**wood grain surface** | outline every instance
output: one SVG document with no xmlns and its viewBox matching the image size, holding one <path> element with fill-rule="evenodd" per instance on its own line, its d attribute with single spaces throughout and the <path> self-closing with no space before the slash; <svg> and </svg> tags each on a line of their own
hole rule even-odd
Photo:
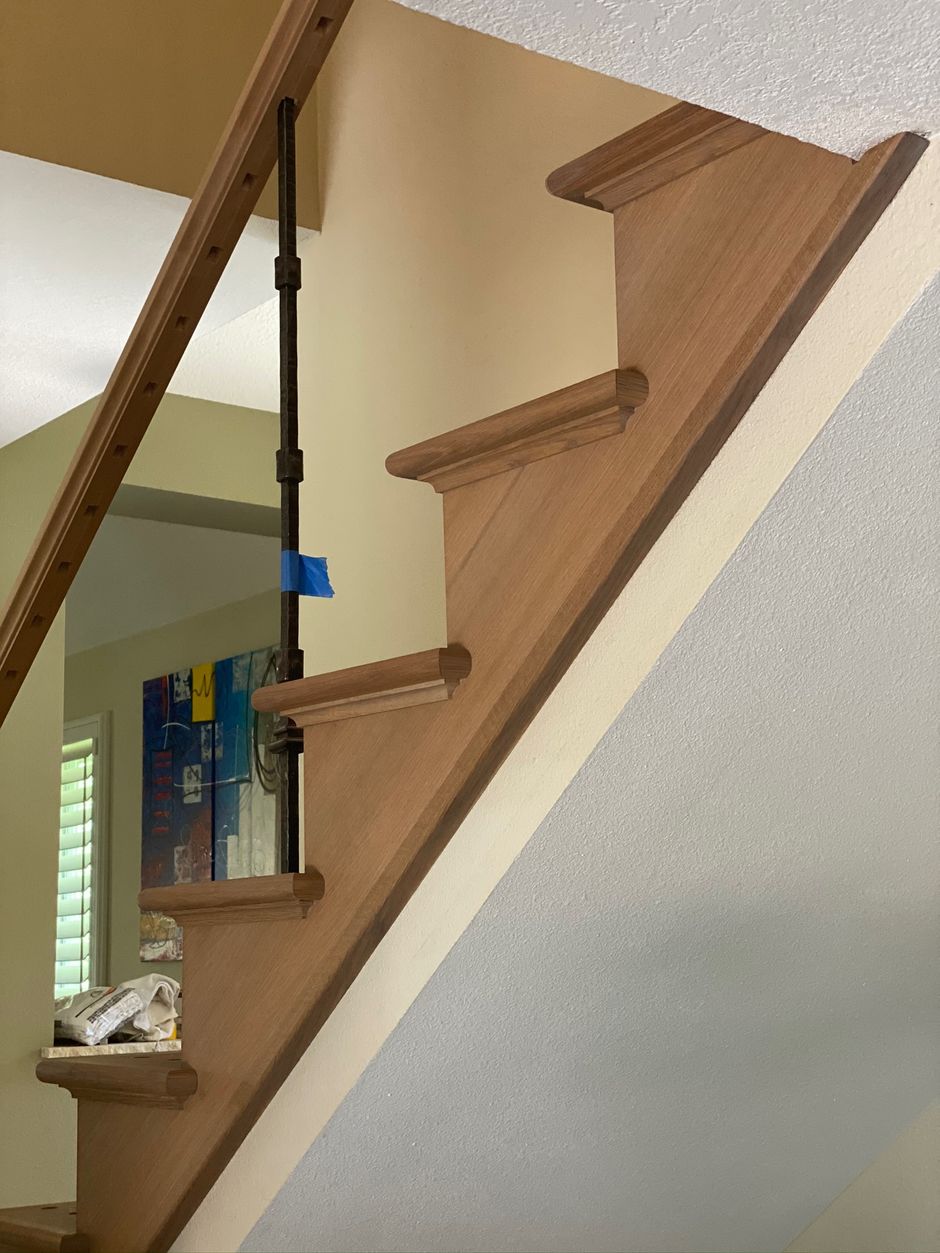
<svg viewBox="0 0 940 1253">
<path fill-rule="evenodd" d="M 155 911 L 168 915 L 184 926 L 217 925 L 223 922 L 254 922 L 288 918 L 302 919 L 324 895 L 324 878 L 312 867 L 304 872 L 241 878 L 146 888 L 138 894 L 138 906 L 145 911 Z"/>
<path fill-rule="evenodd" d="M 86 1237 L 76 1232 L 76 1203 L 73 1201 L 0 1210 L 0 1253 L 88 1253 L 89 1244 Z"/>
<path fill-rule="evenodd" d="M 613 370 L 404 449 L 387 458 L 386 467 L 392 475 L 429 482 L 440 492 L 517 468 L 526 464 L 613 435 L 621 434 L 634 410 L 646 400 L 648 393 L 647 379 L 638 370 Z"/>
<path fill-rule="evenodd" d="M 184 1060 L 176 1056 L 164 1054 L 91 1056 L 79 1058 L 42 1058 L 37 1065 L 36 1074 L 40 1081 L 64 1087 L 75 1097 L 97 1102 L 180 1109 L 197 1088 L 196 1071 Z"/>
</svg>

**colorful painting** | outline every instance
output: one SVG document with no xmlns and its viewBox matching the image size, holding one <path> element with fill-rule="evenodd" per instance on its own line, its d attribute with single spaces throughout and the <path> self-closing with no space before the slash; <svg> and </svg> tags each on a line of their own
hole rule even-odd
<svg viewBox="0 0 940 1253">
<path fill-rule="evenodd" d="M 277 868 L 276 769 L 268 749 L 272 719 L 251 709 L 251 692 L 274 681 L 275 649 L 271 647 L 147 680 L 143 686 L 142 888 L 275 873 Z M 181 958 L 181 932 L 173 920 L 156 913 L 141 914 L 140 956 L 143 961 L 174 960 Z"/>
</svg>

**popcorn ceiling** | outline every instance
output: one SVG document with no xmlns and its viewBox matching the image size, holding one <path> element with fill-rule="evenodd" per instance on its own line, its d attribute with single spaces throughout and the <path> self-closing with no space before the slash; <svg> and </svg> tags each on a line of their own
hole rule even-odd
<svg viewBox="0 0 940 1253">
<path fill-rule="evenodd" d="M 929 136 L 940 130 L 940 22 L 935 0 L 682 0 L 506 0 L 405 0 L 406 6 L 581 66 L 745 119 L 853 157 L 897 131 L 909 130 Z"/>
</svg>

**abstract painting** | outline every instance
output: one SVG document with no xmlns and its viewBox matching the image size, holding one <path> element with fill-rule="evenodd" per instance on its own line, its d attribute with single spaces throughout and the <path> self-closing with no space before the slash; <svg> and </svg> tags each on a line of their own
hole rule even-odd
<svg viewBox="0 0 940 1253">
<path fill-rule="evenodd" d="M 142 888 L 276 873 L 277 868 L 276 767 L 268 748 L 273 720 L 252 710 L 252 691 L 275 681 L 275 648 L 270 647 L 146 680 L 143 690 Z M 140 956 L 143 961 L 178 960 L 181 956 L 181 932 L 173 920 L 160 914 L 141 914 Z"/>
</svg>

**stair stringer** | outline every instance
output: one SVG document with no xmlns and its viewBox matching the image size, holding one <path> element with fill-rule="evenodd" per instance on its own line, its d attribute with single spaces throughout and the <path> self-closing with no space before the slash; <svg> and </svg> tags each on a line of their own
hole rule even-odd
<svg viewBox="0 0 940 1253">
<path fill-rule="evenodd" d="M 617 435 L 451 489 L 444 498 L 449 640 L 472 654 L 474 670 L 450 701 L 311 726 L 305 732 L 307 859 L 325 876 L 325 896 L 306 920 L 194 928 L 185 938 L 185 1058 L 199 1074 L 199 1088 L 181 1112 L 79 1101 L 78 1222 L 96 1250 L 167 1248 L 291 1068 L 309 1044 L 518 737 L 709 463 L 911 167 L 921 147 L 906 136 L 882 146 L 857 163 L 769 133 L 615 210 L 621 368 L 638 367 L 650 380 L 650 397 Z"/>
</svg>

